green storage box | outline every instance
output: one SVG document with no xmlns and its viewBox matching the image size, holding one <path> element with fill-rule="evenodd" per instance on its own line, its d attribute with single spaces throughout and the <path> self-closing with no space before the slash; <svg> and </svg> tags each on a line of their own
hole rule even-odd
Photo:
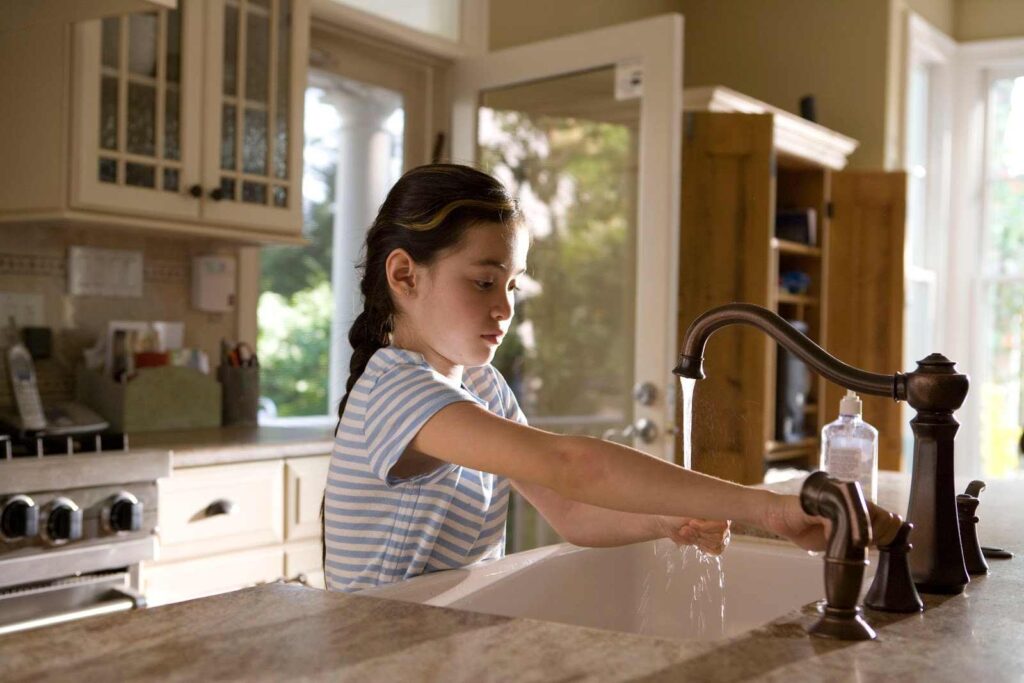
<svg viewBox="0 0 1024 683">
<path fill-rule="evenodd" d="M 214 378 L 190 368 L 171 366 L 140 368 L 134 377 L 125 383 L 118 383 L 104 373 L 80 367 L 76 377 L 76 396 L 78 401 L 90 407 L 109 421 L 111 430 L 129 433 L 166 430 L 189 429 L 221 426 L 221 384 Z"/>
</svg>

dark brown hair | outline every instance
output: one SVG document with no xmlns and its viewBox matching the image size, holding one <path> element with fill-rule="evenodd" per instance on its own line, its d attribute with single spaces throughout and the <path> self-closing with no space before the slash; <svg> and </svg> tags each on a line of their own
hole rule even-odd
<svg viewBox="0 0 1024 683">
<path fill-rule="evenodd" d="M 389 289 L 385 267 L 386 260 L 392 251 L 403 248 L 417 264 L 430 266 L 443 251 L 457 245 L 468 228 L 484 223 L 512 226 L 522 219 L 515 200 L 501 183 L 489 175 L 468 166 L 451 164 L 434 164 L 416 167 L 405 173 L 390 190 L 366 236 L 364 261 L 359 265 L 363 273 L 360 286 L 365 306 L 350 328 L 348 338 L 352 348 L 349 377 L 338 410 L 339 425 L 350 393 L 376 351 L 389 344 L 394 327 L 396 308 Z M 322 557 L 326 582 L 325 493 L 321 506 L 321 529 Z"/>
</svg>

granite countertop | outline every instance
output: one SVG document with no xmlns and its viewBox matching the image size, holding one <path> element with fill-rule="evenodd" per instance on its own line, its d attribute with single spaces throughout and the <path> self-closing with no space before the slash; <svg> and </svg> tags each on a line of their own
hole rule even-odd
<svg viewBox="0 0 1024 683">
<path fill-rule="evenodd" d="M 717 642 L 682 642 L 524 619 L 510 618 L 277 584 L 142 611 L 106 616 L 0 638 L 0 680 L 133 678 L 265 680 L 290 679 L 441 681 L 692 680 L 851 680 L 904 679 L 937 681 L 1016 680 L 1024 668 L 1024 630 L 1020 626 L 1024 603 L 1024 505 L 1024 481 L 994 481 L 981 496 L 979 535 L 984 544 L 1009 547 L 1017 556 L 1009 561 L 990 560 L 991 574 L 974 578 L 961 596 L 924 596 L 925 613 L 905 615 L 868 611 L 867 618 L 880 634 L 876 641 L 840 642 L 810 638 L 804 629 L 816 619 L 810 606 L 742 635 Z M 880 488 L 880 503 L 896 509 L 906 500 L 908 478 L 890 474 Z"/>
<path fill-rule="evenodd" d="M 130 436 L 131 451 L 154 451 L 171 452 L 173 468 L 179 468 L 293 457 L 330 454 L 333 444 L 333 427 L 226 427 L 190 430 L 139 433 Z"/>
</svg>

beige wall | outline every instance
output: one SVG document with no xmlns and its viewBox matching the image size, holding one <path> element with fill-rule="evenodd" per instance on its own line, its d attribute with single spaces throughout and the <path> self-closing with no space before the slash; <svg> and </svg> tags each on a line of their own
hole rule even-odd
<svg viewBox="0 0 1024 683">
<path fill-rule="evenodd" d="M 491 0 L 491 48 L 495 49 L 673 11 L 685 15 L 684 85 L 689 86 L 721 84 L 795 113 L 802 95 L 815 94 L 819 123 L 860 140 L 860 147 L 851 158 L 852 167 L 878 168 L 884 164 L 886 109 L 886 57 L 889 0 L 674 0 L 623 2 L 619 0 Z"/>
<path fill-rule="evenodd" d="M 901 0 L 904 5 L 921 16 L 933 26 L 947 35 L 953 36 L 955 32 L 956 12 L 957 6 L 961 4 L 960 0 Z"/>
<path fill-rule="evenodd" d="M 1024 0 L 956 0 L 953 37 L 959 41 L 966 41 L 988 39 L 1018 37 L 1024 36 Z"/>
<path fill-rule="evenodd" d="M 678 0 L 490 0 L 490 49 L 495 50 L 572 33 L 579 32 L 671 12 L 680 12 Z"/>
</svg>

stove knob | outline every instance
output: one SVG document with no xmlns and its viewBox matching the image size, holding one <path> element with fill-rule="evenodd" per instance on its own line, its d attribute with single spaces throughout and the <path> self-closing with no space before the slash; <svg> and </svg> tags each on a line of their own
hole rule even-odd
<svg viewBox="0 0 1024 683">
<path fill-rule="evenodd" d="M 116 496 L 109 509 L 107 520 L 108 530 L 115 532 L 139 531 L 142 527 L 144 504 L 129 492 L 122 492 Z"/>
<path fill-rule="evenodd" d="M 30 497 L 23 495 L 16 495 L 7 499 L 0 510 L 0 537 L 10 542 L 25 537 L 32 537 L 38 535 L 39 508 Z"/>
<path fill-rule="evenodd" d="M 58 545 L 80 539 L 82 535 L 82 511 L 71 499 L 63 497 L 57 497 L 50 502 L 45 532 L 46 539 L 53 545 Z"/>
</svg>

